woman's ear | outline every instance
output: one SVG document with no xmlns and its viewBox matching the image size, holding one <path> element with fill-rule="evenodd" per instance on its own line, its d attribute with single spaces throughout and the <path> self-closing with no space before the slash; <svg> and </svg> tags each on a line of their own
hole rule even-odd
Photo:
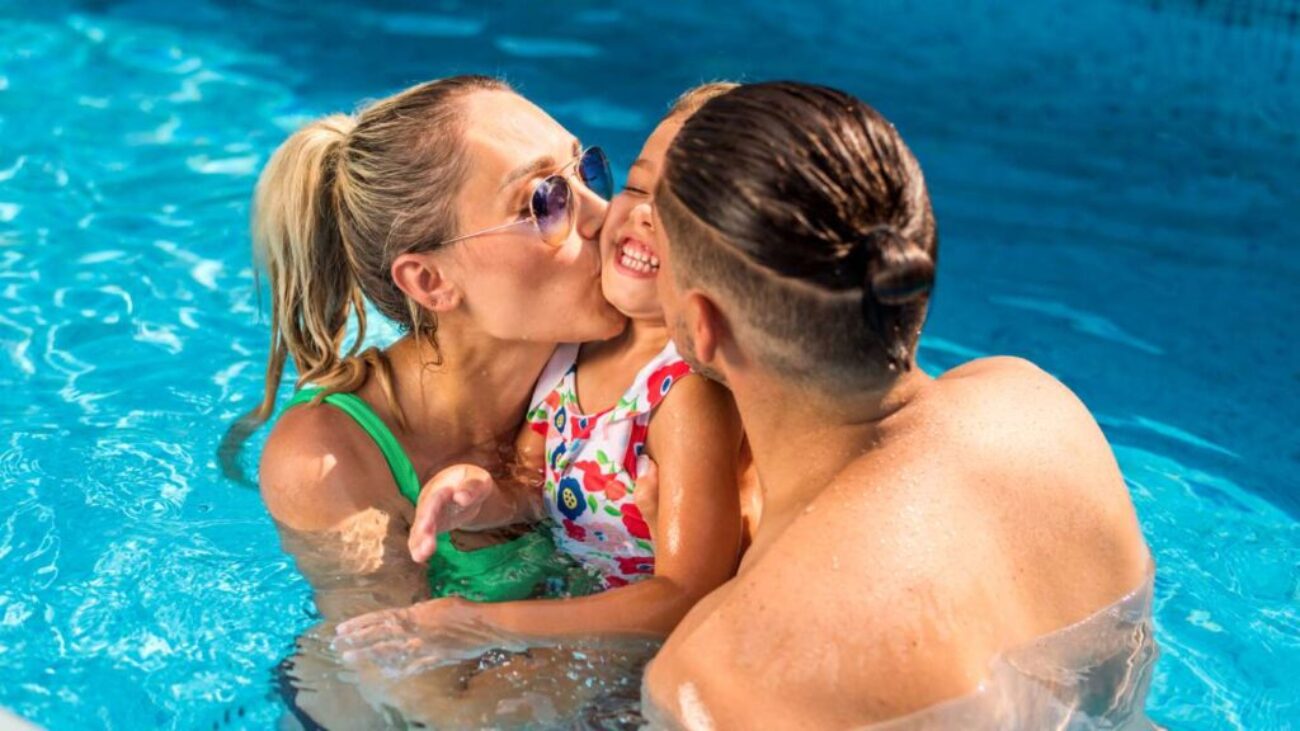
<svg viewBox="0 0 1300 731">
<path fill-rule="evenodd" d="M 438 313 L 448 312 L 457 308 L 461 304 L 462 294 L 458 286 L 446 276 L 436 257 L 429 252 L 401 254 L 394 260 L 391 270 L 391 274 L 396 285 L 412 300 L 425 309 Z"/>
</svg>

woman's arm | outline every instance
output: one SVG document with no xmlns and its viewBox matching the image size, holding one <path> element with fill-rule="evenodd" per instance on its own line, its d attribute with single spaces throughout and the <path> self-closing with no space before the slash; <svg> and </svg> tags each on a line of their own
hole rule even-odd
<svg viewBox="0 0 1300 731">
<path fill-rule="evenodd" d="M 434 727 L 470 728 L 497 725 L 504 705 L 520 705 L 533 687 L 516 683 L 464 684 L 475 669 L 458 666 L 427 668 L 395 677 L 374 667 L 345 669 L 332 647 L 336 623 L 365 612 L 408 605 L 430 596 L 426 565 L 412 560 L 407 549 L 407 527 L 412 511 L 409 503 L 398 492 L 386 463 L 373 443 L 349 418 L 329 407 L 300 406 L 280 418 L 263 453 L 260 481 L 264 499 L 279 528 L 283 544 L 313 588 L 315 601 L 323 620 L 300 635 L 287 672 L 294 687 L 301 689 L 294 701 L 300 711 L 322 724 L 339 728 L 389 728 L 394 711 L 407 722 Z M 576 689 L 573 704 L 585 697 Z M 544 673 L 539 682 L 554 680 Z"/>
<path fill-rule="evenodd" d="M 301 405 L 284 414 L 274 427 L 262 455 L 259 479 L 263 499 L 279 530 L 283 549 L 294 558 L 298 569 L 312 587 L 315 604 L 322 620 L 299 635 L 286 673 L 298 692 L 295 701 L 300 711 L 321 722 L 348 727 L 372 727 L 382 724 L 383 714 L 376 709 L 375 696 L 392 692 L 393 684 L 359 677 L 355 683 L 340 681 L 343 668 L 330 648 L 336 623 L 365 612 L 406 605 L 429 597 L 425 568 L 410 559 L 404 535 L 412 508 L 399 495 L 380 452 L 346 415 L 328 406 Z M 429 676 L 418 680 L 428 696 L 449 693 L 452 686 Z"/>
<path fill-rule="evenodd" d="M 319 612 L 328 621 L 337 621 L 380 606 L 401 606 L 428 596 L 428 585 L 424 567 L 410 558 L 404 547 L 412 507 L 398 492 L 384 458 L 372 441 L 347 415 L 331 407 L 303 405 L 283 414 L 273 430 L 261 457 L 259 481 L 264 502 L 280 530 L 284 549 L 296 558 L 300 571 L 313 587 Z"/>
<path fill-rule="evenodd" d="M 738 416 L 727 391 L 704 378 L 688 378 L 675 385 L 652 419 L 647 447 L 658 465 L 660 505 L 655 577 L 630 585 L 583 598 L 479 604 L 438 599 L 405 609 L 374 613 L 339 626 L 346 659 L 408 669 L 473 656 L 492 646 L 517 647 L 591 635 L 625 635 L 666 636 L 698 600 L 733 576 L 738 557 L 741 529 L 736 464 L 742 434 Z"/>
</svg>

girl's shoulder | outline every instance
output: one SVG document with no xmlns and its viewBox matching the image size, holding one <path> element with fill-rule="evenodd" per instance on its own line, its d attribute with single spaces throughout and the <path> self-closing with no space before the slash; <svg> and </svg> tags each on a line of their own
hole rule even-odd
<svg viewBox="0 0 1300 731">
<path fill-rule="evenodd" d="M 615 410 L 616 418 L 625 418 L 653 412 L 666 400 L 669 394 L 677 384 L 686 381 L 693 372 L 670 339 L 663 349 L 640 369 Z"/>
</svg>

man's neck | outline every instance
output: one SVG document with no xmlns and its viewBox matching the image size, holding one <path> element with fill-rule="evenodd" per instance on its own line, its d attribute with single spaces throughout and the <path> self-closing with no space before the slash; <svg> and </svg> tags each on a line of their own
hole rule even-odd
<svg viewBox="0 0 1300 731">
<path fill-rule="evenodd" d="M 742 379 L 731 385 L 751 447 L 763 494 L 763 518 L 759 527 L 759 536 L 780 531 L 856 459 L 881 445 L 888 437 L 893 423 L 931 378 L 915 368 L 882 391 L 830 395 L 783 382 L 771 377 Z"/>
</svg>

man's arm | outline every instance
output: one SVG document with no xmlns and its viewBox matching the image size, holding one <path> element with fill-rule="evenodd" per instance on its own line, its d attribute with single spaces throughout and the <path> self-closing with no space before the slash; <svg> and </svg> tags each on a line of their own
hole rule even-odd
<svg viewBox="0 0 1300 731">
<path fill-rule="evenodd" d="M 940 591 L 944 565 L 959 561 L 973 588 L 980 571 L 965 554 L 985 555 L 953 541 L 930 541 L 925 534 L 946 531 L 941 521 L 925 506 L 907 513 L 879 500 L 855 499 L 869 492 L 861 483 L 850 489 L 831 489 L 833 497 L 850 496 L 812 506 L 770 543 L 762 555 L 719 591 L 705 598 L 682 622 L 647 670 L 643 703 L 649 718 L 673 719 L 668 728 L 854 728 L 897 717 L 968 692 L 988 668 L 978 591 Z"/>
</svg>

